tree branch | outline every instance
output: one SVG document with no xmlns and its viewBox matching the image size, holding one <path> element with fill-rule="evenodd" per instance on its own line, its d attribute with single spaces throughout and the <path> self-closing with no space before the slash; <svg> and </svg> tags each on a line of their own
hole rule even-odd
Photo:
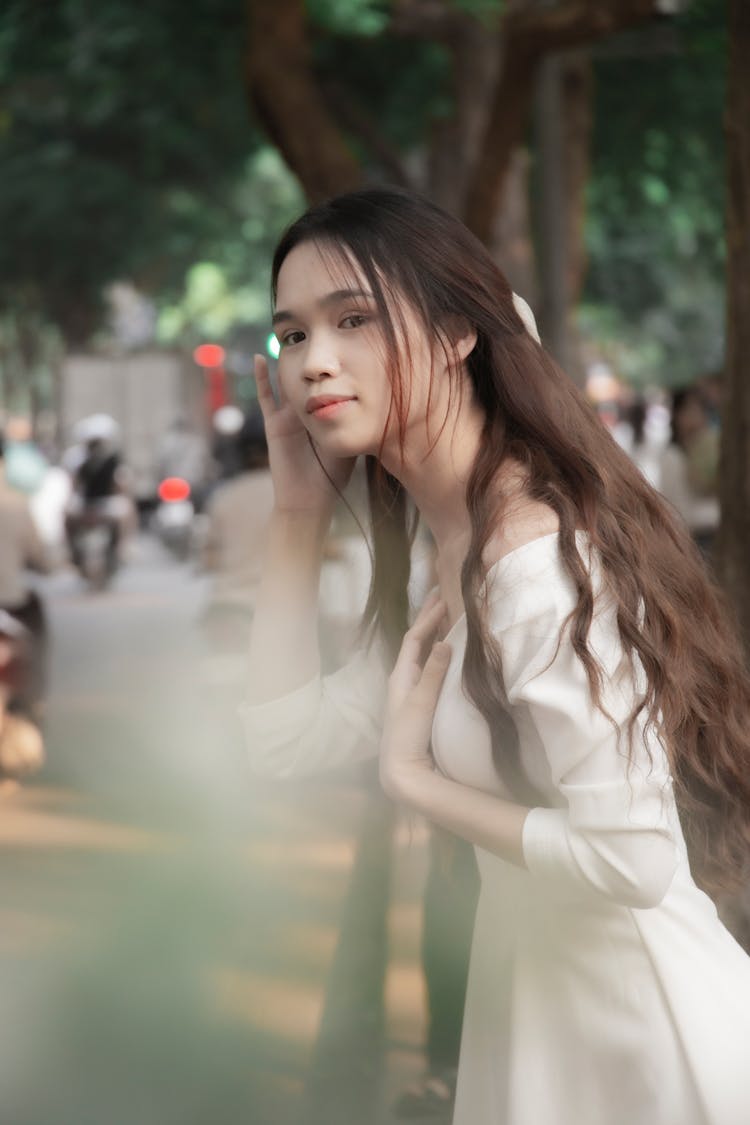
<svg viewBox="0 0 750 1125">
<path fill-rule="evenodd" d="M 389 30 L 395 34 L 425 38 L 433 41 L 451 43 L 456 35 L 460 33 L 467 19 L 467 14 L 440 0 L 396 0 L 389 24 Z"/>
<path fill-rule="evenodd" d="M 411 186 L 410 181 L 398 152 L 380 131 L 372 117 L 366 112 L 358 101 L 353 100 L 351 92 L 347 90 L 334 78 L 324 78 L 321 84 L 323 94 L 331 113 L 349 133 L 360 138 L 374 158 L 380 163 L 392 183 L 405 187 Z"/>
<path fill-rule="evenodd" d="M 660 0 L 596 0 L 566 0 L 554 6 L 533 6 L 515 7 L 506 15 L 505 28 L 508 35 L 517 40 L 526 39 L 537 52 L 558 51 L 588 44 L 658 16 L 661 9 Z"/>
<path fill-rule="evenodd" d="M 654 18 L 659 14 L 659 0 L 610 0 L 605 4 L 598 0 L 568 0 L 553 7 L 527 7 L 510 9 L 503 21 L 504 60 L 494 93 L 480 154 L 472 174 L 468 193 L 465 220 L 478 237 L 488 243 L 513 149 L 523 142 L 534 93 L 537 65 L 546 54 L 586 45 Z"/>
<path fill-rule="evenodd" d="M 244 80 L 249 101 L 259 122 L 290 168 L 299 179 L 309 200 L 314 202 L 361 185 L 362 172 L 323 100 L 311 62 L 308 33 L 302 0 L 246 0 L 246 11 L 248 40 L 244 60 Z"/>
</svg>

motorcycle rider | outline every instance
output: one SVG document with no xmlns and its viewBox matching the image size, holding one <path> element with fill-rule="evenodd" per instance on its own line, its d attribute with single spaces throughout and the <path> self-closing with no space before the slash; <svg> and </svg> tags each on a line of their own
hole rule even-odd
<svg viewBox="0 0 750 1125">
<path fill-rule="evenodd" d="M 123 474 L 119 454 L 103 436 L 92 436 L 87 440 L 84 458 L 73 474 L 73 492 L 65 522 L 71 558 L 75 566 L 80 568 L 82 561 L 78 538 L 79 531 L 94 515 L 108 529 L 107 566 L 108 573 L 112 574 L 116 568 L 122 532 L 124 505 Z"/>
</svg>

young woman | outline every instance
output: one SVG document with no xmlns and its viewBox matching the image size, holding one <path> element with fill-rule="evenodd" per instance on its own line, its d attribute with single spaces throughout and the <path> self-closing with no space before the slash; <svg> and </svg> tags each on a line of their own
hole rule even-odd
<svg viewBox="0 0 750 1125">
<path fill-rule="evenodd" d="M 468 983 L 454 1125 L 746 1125 L 750 1111 L 750 960 L 721 924 L 708 891 L 736 885 L 746 873 L 750 842 L 750 686 L 738 643 L 694 546 L 669 509 L 607 433 L 583 397 L 526 330 L 506 281 L 480 243 L 457 221 L 418 196 L 385 188 L 344 195 L 305 214 L 282 238 L 273 264 L 274 322 L 280 343 L 278 404 L 260 358 L 255 364 L 275 487 L 275 510 L 251 642 L 248 704 L 243 709 L 249 748 L 259 768 L 283 777 L 379 750 L 381 783 L 394 799 L 475 845 L 482 880 Z M 368 459 L 374 563 L 364 648 L 347 667 L 320 679 L 315 609 L 321 553 L 333 502 L 359 456 Z M 436 541 L 438 585 L 407 630 L 411 509 L 416 508 Z"/>
</svg>

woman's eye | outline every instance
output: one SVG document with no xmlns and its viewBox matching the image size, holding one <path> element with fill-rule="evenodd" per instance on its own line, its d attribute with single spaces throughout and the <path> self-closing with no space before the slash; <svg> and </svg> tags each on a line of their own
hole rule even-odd
<svg viewBox="0 0 750 1125">
<path fill-rule="evenodd" d="M 357 314 L 348 314 L 341 322 L 342 327 L 355 328 L 359 327 L 366 323 L 369 318 L 366 314 L 355 313 Z"/>
<path fill-rule="evenodd" d="M 285 333 L 280 339 L 279 343 L 281 347 L 286 347 L 297 343 L 304 338 L 304 334 L 300 331 L 296 330 Z"/>
</svg>

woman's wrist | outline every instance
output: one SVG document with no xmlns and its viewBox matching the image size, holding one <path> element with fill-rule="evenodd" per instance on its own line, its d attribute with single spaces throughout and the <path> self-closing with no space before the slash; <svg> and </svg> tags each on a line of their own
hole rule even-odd
<svg viewBox="0 0 750 1125">
<path fill-rule="evenodd" d="M 328 510 L 287 509 L 276 507 L 272 510 L 271 521 L 272 527 L 282 532 L 293 535 L 315 536 L 325 538 L 331 523 L 333 512 L 333 506 Z"/>
<path fill-rule="evenodd" d="M 463 784 L 445 776 L 436 769 L 399 769 L 380 776 L 384 790 L 391 799 L 431 822 L 474 844 L 520 867 L 526 867 L 523 851 L 523 825 L 530 809 L 498 796 Z"/>
<path fill-rule="evenodd" d="M 413 810 L 429 815 L 428 810 L 425 806 L 429 803 L 429 788 L 434 778 L 449 785 L 458 784 L 448 779 L 433 767 L 401 767 L 380 769 L 381 786 L 390 799 Z"/>
<path fill-rule="evenodd" d="M 306 552 L 310 548 L 322 556 L 323 549 L 331 525 L 332 513 L 287 510 L 275 508 L 272 513 L 270 525 L 270 537 L 287 550 Z"/>
</svg>

